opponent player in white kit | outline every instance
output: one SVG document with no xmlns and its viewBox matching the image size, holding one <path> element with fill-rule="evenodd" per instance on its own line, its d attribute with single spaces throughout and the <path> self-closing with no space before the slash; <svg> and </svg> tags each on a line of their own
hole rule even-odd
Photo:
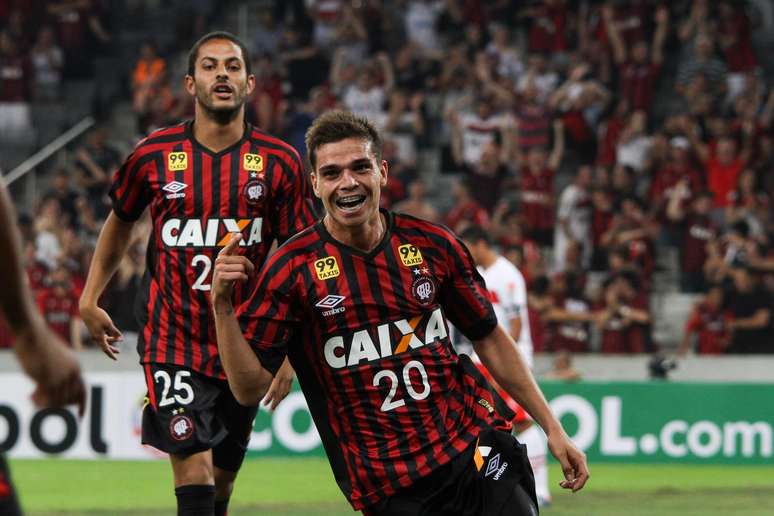
<svg viewBox="0 0 774 516">
<path fill-rule="evenodd" d="M 498 322 L 508 331 L 516 342 L 518 350 L 529 366 L 533 368 L 533 345 L 531 337 L 527 307 L 527 293 L 526 284 L 522 274 L 510 261 L 498 254 L 492 246 L 491 236 L 479 226 L 470 226 L 459 235 L 468 248 L 486 284 Z M 516 412 L 516 417 L 513 421 L 518 440 L 527 446 L 527 452 L 534 473 L 537 498 L 540 506 L 550 505 L 551 498 L 548 485 L 547 452 L 546 438 L 539 426 L 534 424 L 530 416 L 506 393 L 498 388 L 498 392 Z M 494 381 L 471 350 L 471 356 L 490 382 Z"/>
</svg>

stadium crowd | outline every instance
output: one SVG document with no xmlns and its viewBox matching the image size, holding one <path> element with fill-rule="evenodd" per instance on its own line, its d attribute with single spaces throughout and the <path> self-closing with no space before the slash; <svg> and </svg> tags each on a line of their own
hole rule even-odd
<svg viewBox="0 0 774 516">
<path fill-rule="evenodd" d="M 257 23 L 248 28 L 257 86 L 249 108 L 249 121 L 291 143 L 304 156 L 304 134 L 316 116 L 336 106 L 367 116 L 385 133 L 384 158 L 390 163 L 390 181 L 382 199 L 385 207 L 443 223 L 459 233 L 471 224 L 485 227 L 501 252 L 522 271 L 528 284 L 530 324 L 535 351 L 641 353 L 679 344 L 653 341 L 650 297 L 659 286 L 655 276 L 672 265 L 661 257 L 678 256 L 679 290 L 697 295 L 678 353 L 774 353 L 774 223 L 771 206 L 774 183 L 774 92 L 752 38 L 760 19 L 752 2 L 723 0 L 597 2 L 554 0 L 524 2 L 469 0 L 419 0 L 387 1 L 300 0 L 251 3 Z M 51 173 L 51 188 L 30 214 L 21 218 L 30 282 L 51 325 L 76 348 L 81 346 L 77 301 L 96 238 L 109 206 L 106 194 L 123 153 L 112 147 L 106 126 L 100 126 L 70 151 L 70 162 Z M 74 51 L 65 24 L 20 22 L 18 9 L 0 10 L 0 108 L 4 114 L 33 95 L 55 100 L 60 82 L 85 54 Z M 193 105 L 180 85 L 188 42 L 160 51 L 150 37 L 127 74 L 138 135 L 187 118 Z M 121 330 L 136 330 L 130 302 L 143 273 L 147 226 L 138 234 L 103 304 Z M 46 2 L 50 17 L 74 8 L 88 37 L 109 41 L 96 6 L 86 1 Z M 15 118 L 0 116 L 4 125 Z"/>
</svg>

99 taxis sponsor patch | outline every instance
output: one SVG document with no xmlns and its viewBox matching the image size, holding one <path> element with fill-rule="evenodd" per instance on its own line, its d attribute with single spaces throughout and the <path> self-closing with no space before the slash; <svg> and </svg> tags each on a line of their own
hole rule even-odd
<svg viewBox="0 0 774 516">
<path fill-rule="evenodd" d="M 167 165 L 167 169 L 170 171 L 180 171 L 188 169 L 188 152 L 178 151 L 180 152 L 171 152 L 168 154 Z"/>
<path fill-rule="evenodd" d="M 420 251 L 417 247 L 412 244 L 404 244 L 398 247 L 398 251 L 402 262 L 404 266 L 412 266 L 424 263 L 422 255 Z"/>
<path fill-rule="evenodd" d="M 329 256 L 315 261 L 314 263 L 315 271 L 319 280 L 325 280 L 337 277 L 341 274 L 339 268 L 336 258 L 332 256 Z"/>
</svg>

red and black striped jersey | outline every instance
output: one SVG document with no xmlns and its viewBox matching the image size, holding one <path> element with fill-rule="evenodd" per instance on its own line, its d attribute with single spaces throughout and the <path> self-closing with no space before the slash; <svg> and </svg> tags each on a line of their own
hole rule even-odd
<svg viewBox="0 0 774 516">
<path fill-rule="evenodd" d="M 488 335 L 498 324 L 483 282 L 466 248 L 448 229 L 410 216 L 383 211 L 388 227 L 378 247 L 366 254 L 333 239 L 321 222 L 295 236 L 277 251 L 264 266 L 250 300 L 239 308 L 240 326 L 264 367 L 275 373 L 287 353 L 297 374 L 339 485 L 356 510 L 373 504 L 447 463 L 477 439 L 481 426 L 492 423 L 494 401 L 482 380 L 454 351 L 448 336 L 447 319 L 474 341 Z"/>
<path fill-rule="evenodd" d="M 138 302 L 138 317 L 141 329 L 137 345 L 142 363 L 163 363 L 180 365 L 209 376 L 225 378 L 217 352 L 214 321 L 210 309 L 209 293 L 213 262 L 231 232 L 243 233 L 242 252 L 259 267 L 265 260 L 274 239 L 282 242 L 315 221 L 303 167 L 297 153 L 291 146 L 248 125 L 241 140 L 220 152 L 211 152 L 194 139 L 191 121 L 157 131 L 141 141 L 115 175 L 110 194 L 116 216 L 125 221 L 136 221 L 149 205 L 152 222 L 152 231 L 147 254 L 147 268 Z M 240 302 L 252 291 L 251 284 L 236 288 L 235 301 Z"/>
</svg>

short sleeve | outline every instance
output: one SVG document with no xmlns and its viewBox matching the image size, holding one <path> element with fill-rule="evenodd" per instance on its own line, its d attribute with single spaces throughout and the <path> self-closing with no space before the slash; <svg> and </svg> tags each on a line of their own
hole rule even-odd
<svg viewBox="0 0 774 516">
<path fill-rule="evenodd" d="M 155 166 L 154 153 L 141 153 L 139 145 L 115 173 L 109 194 L 112 201 L 113 210 L 120 219 L 129 222 L 136 221 L 142 214 L 146 207 L 150 204 L 152 197 L 150 186 L 148 182 L 148 168 Z"/>
<path fill-rule="evenodd" d="M 288 160 L 277 160 L 277 166 L 281 168 L 282 182 L 275 203 L 276 210 L 274 210 L 272 216 L 278 242 L 280 244 L 315 222 L 316 218 L 307 178 L 305 177 L 304 168 L 298 155 L 292 148 Z"/>
<path fill-rule="evenodd" d="M 448 275 L 440 289 L 439 301 L 446 315 L 453 325 L 459 329 L 461 333 L 471 341 L 478 340 L 487 336 L 497 327 L 497 319 L 493 308 L 488 298 L 485 282 L 477 270 L 472 258 L 464 244 L 449 233 L 447 236 L 446 255 Z"/>
<path fill-rule="evenodd" d="M 275 375 L 287 354 L 288 344 L 296 332 L 299 320 L 293 308 L 292 294 L 294 278 L 285 258 L 279 253 L 274 255 L 263 269 L 253 292 L 246 302 L 239 307 L 237 315 L 243 335 L 264 367 Z"/>
</svg>

